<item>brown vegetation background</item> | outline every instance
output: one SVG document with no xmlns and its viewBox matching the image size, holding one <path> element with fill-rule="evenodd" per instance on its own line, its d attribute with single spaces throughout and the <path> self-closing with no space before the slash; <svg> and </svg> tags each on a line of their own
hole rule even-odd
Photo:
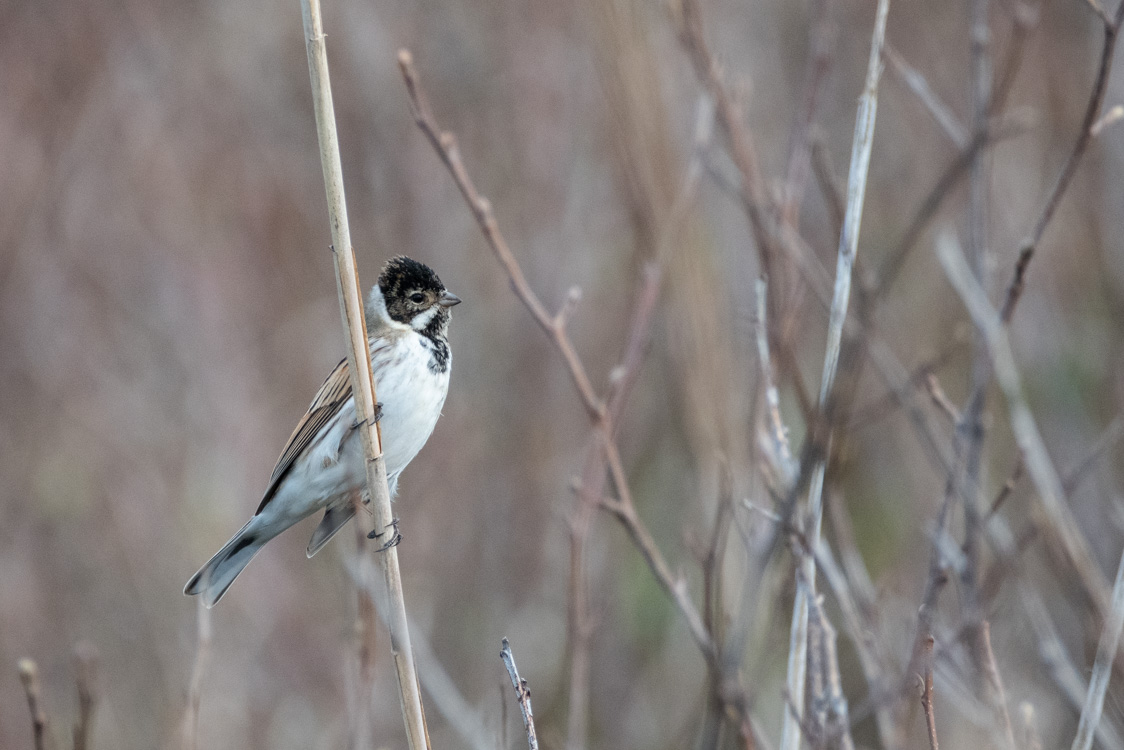
<svg viewBox="0 0 1124 750">
<path fill-rule="evenodd" d="M 28 655 L 40 665 L 45 700 L 61 739 L 75 711 L 73 645 L 87 641 L 99 651 L 94 748 L 177 747 L 195 648 L 195 603 L 180 594 L 184 582 L 252 513 L 285 438 L 343 349 L 298 5 L 292 2 L 65 1 L 0 2 L 0 748 L 31 747 L 31 726 L 14 663 Z M 665 226 L 689 162 L 701 88 L 677 34 L 676 9 L 643 0 L 428 2 L 328 1 L 325 17 L 353 235 L 365 287 L 386 257 L 403 252 L 430 264 L 464 301 L 453 317 L 454 376 L 443 419 L 403 480 L 397 506 L 408 611 L 496 743 L 521 746 L 520 727 L 498 652 L 506 635 L 532 688 L 543 747 L 562 748 L 567 733 L 569 522 L 591 430 L 559 355 L 516 299 L 444 168 L 413 123 L 394 52 L 410 47 L 442 125 L 457 133 L 464 158 L 535 290 L 553 311 L 575 284 L 583 290 L 569 329 L 599 391 L 622 356 L 644 264 L 672 232 L 650 348 L 620 425 L 619 442 L 638 512 L 698 602 L 703 587 L 699 561 L 720 501 L 734 499 L 741 530 L 769 522 L 740 503 L 772 506 L 761 448 L 764 409 L 754 332 L 758 248 L 731 185 L 739 179 L 716 124 L 697 194 L 674 228 Z M 1040 245 L 1010 331 L 1029 401 L 1059 472 L 1079 467 L 1067 499 L 1100 565 L 1111 579 L 1124 535 L 1120 444 L 1096 445 L 1124 397 L 1124 126 L 1096 136 Z M 201 696 L 199 748 L 321 748 L 348 746 L 355 656 L 355 592 L 345 570 L 355 542 L 346 534 L 310 562 L 303 553 L 313 521 L 271 543 L 213 612 L 214 642 Z M 694 747 L 707 701 L 708 672 L 681 619 L 622 530 L 604 512 L 595 516 L 588 557 L 593 612 L 589 747 Z M 995 303 L 1080 127 L 1104 38 L 1100 19 L 1080 0 L 1004 1 L 990 7 L 996 76 L 1017 44 L 1022 54 L 1004 110 L 1021 128 L 987 152 L 989 291 Z M 827 17 L 828 62 L 814 107 L 814 133 L 843 185 L 870 40 L 874 3 L 703 0 L 706 37 L 742 107 L 769 191 L 779 192 L 808 87 L 813 27 Z M 862 368 L 847 423 L 837 426 L 825 489 L 847 513 L 877 596 L 873 631 L 900 679 L 907 663 L 946 480 L 881 379 Z M 1023 477 L 998 512 L 1025 544 L 1011 566 L 983 549 L 982 568 L 998 582 L 983 604 L 1012 714 L 1032 703 L 1045 747 L 1069 745 L 1079 715 L 1053 677 L 1010 570 L 1043 596 L 1069 658 L 1087 681 L 1101 625 L 1032 513 L 1034 487 Z M 878 335 L 910 371 L 931 372 L 958 407 L 969 393 L 972 325 L 933 252 L 940 231 L 966 241 L 969 192 L 961 180 L 922 233 L 876 314 Z M 900 76 L 884 73 L 856 274 L 876 273 L 959 149 Z M 760 586 L 740 672 L 752 714 L 771 743 L 778 742 L 792 597 L 792 555 L 780 549 L 764 573 L 733 561 L 723 587 L 732 603 L 751 576 Z M 968 3 L 894 0 L 886 38 L 965 126 L 971 126 Z M 994 720 L 958 633 L 962 590 L 954 580 L 939 599 L 936 710 L 943 745 L 965 748 L 994 741 Z M 777 364 L 783 411 L 797 453 L 807 431 L 795 384 L 818 392 L 826 325 L 823 309 L 796 274 L 790 284 L 792 359 Z M 993 386 L 988 398 L 981 496 L 990 504 L 1018 460 L 1002 396 Z M 829 590 L 825 603 L 839 630 L 840 667 L 859 746 L 879 746 L 869 694 Z M 404 744 L 393 672 L 383 634 L 375 645 L 373 735 L 387 747 Z M 838 232 L 821 184 L 808 176 L 798 227 L 826 268 L 833 269 Z M 462 747 L 462 737 L 427 703 L 435 747 Z M 955 430 L 917 380 L 916 391 L 946 445 Z M 1124 690 L 1111 688 L 1104 722 L 1124 728 Z M 1118 62 L 1105 102 L 1124 102 L 1124 72 Z M 910 743 L 925 742 L 919 702 L 908 719 Z M 1015 16 L 1028 8 L 1039 16 L 1019 43 Z"/>
</svg>

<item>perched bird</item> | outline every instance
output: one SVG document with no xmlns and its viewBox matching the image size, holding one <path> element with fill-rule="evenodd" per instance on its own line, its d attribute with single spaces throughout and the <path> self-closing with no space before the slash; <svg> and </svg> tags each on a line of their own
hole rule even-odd
<svg viewBox="0 0 1124 750">
<path fill-rule="evenodd" d="M 216 604 L 256 553 L 271 539 L 313 513 L 327 509 L 306 550 L 309 558 L 321 549 L 355 514 L 353 499 L 358 493 L 367 498 L 365 462 L 352 394 L 348 362 L 344 358 L 329 375 L 286 444 L 255 515 L 185 584 L 185 595 L 201 594 L 207 607 Z M 369 352 L 379 405 L 377 409 L 383 443 L 383 455 L 392 498 L 396 493 L 399 475 L 422 448 L 434 428 L 446 398 L 450 375 L 451 355 L 447 337 L 451 308 L 462 300 L 447 290 L 431 267 L 401 255 L 387 262 L 369 296 L 366 309 Z"/>
</svg>

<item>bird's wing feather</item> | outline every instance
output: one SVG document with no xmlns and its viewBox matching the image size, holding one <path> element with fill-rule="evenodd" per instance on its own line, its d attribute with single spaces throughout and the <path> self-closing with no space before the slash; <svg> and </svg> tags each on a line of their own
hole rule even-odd
<svg viewBox="0 0 1124 750">
<path fill-rule="evenodd" d="M 260 513 L 274 496 L 281 482 L 301 454 L 307 449 L 321 429 L 335 416 L 352 395 L 348 362 L 345 358 L 338 364 L 319 389 L 305 414 L 290 437 L 274 469 L 269 485 L 256 512 Z"/>
</svg>

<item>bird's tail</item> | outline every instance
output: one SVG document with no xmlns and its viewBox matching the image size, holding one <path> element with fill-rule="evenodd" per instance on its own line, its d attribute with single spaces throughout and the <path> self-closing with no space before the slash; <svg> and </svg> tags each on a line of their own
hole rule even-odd
<svg viewBox="0 0 1124 750">
<path fill-rule="evenodd" d="M 188 581 L 184 589 L 185 595 L 193 595 L 202 594 L 205 606 L 210 608 L 220 600 L 233 582 L 268 539 L 258 534 L 256 529 L 251 529 L 252 519 Z"/>
</svg>

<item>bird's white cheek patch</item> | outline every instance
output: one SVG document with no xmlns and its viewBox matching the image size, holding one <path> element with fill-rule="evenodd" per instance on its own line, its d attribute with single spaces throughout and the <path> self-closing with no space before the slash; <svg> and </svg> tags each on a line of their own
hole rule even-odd
<svg viewBox="0 0 1124 750">
<path fill-rule="evenodd" d="M 411 321 L 411 327 L 418 331 L 424 330 L 432 321 L 438 311 L 438 307 L 434 306 L 416 315 Z"/>
</svg>

